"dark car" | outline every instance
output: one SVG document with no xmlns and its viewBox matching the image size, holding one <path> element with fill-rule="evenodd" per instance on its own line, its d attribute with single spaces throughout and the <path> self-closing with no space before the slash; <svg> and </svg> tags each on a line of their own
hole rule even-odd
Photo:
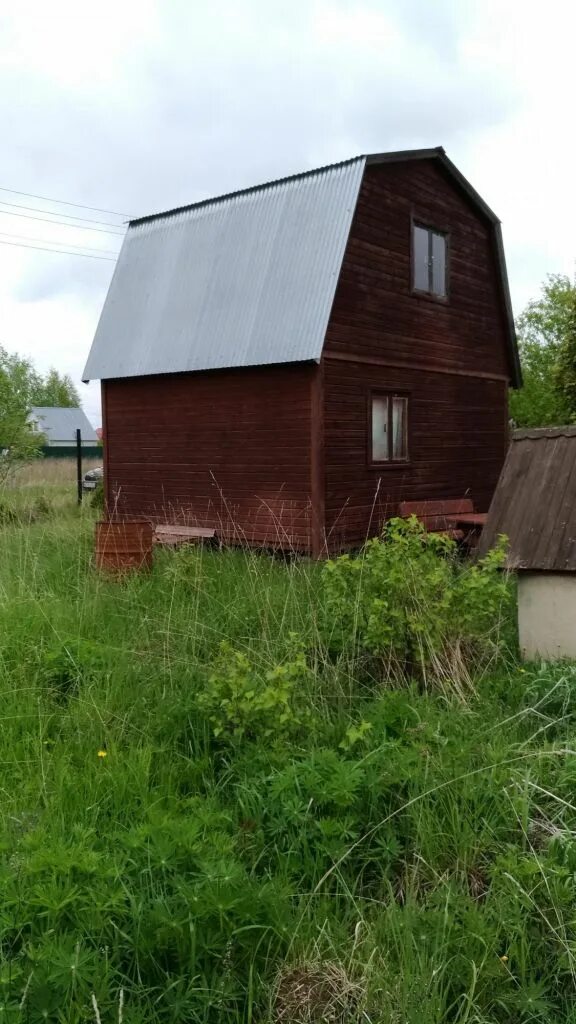
<svg viewBox="0 0 576 1024">
<path fill-rule="evenodd" d="M 97 486 L 103 482 L 103 467 L 97 467 L 86 472 L 83 478 L 82 487 L 85 491 L 95 490 Z"/>
</svg>

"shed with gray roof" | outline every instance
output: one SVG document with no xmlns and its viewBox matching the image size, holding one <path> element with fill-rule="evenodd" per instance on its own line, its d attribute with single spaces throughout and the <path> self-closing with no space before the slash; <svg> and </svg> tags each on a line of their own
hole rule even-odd
<svg viewBox="0 0 576 1024">
<path fill-rule="evenodd" d="M 576 657 L 576 426 L 519 430 L 514 433 L 479 545 L 479 554 L 484 555 L 502 534 L 508 538 L 506 567 L 518 574 L 518 613 L 520 645 L 525 658 L 545 657 L 549 658 Z"/>
</svg>

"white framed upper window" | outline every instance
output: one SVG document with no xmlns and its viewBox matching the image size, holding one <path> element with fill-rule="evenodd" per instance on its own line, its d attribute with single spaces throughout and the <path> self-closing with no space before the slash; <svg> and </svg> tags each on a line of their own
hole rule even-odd
<svg viewBox="0 0 576 1024">
<path fill-rule="evenodd" d="M 446 233 L 413 221 L 412 228 L 412 286 L 415 291 L 426 293 L 437 298 L 446 299 L 448 294 L 447 283 L 448 262 L 447 257 L 448 243 L 448 237 Z"/>
</svg>

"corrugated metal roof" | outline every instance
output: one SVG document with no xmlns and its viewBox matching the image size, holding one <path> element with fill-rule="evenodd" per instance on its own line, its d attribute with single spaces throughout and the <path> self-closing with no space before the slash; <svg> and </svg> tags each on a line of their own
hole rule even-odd
<svg viewBox="0 0 576 1024">
<path fill-rule="evenodd" d="M 493 546 L 499 535 L 504 534 L 510 539 L 506 567 L 517 570 L 576 572 L 576 427 L 560 427 L 516 431 L 513 437 L 480 541 L 479 554 L 483 555 Z"/>
<path fill-rule="evenodd" d="M 82 442 L 88 441 L 96 443 L 98 439 L 95 431 L 89 422 L 83 410 L 75 407 L 33 407 L 30 411 L 30 418 L 36 422 L 40 431 L 46 436 L 48 442 L 66 441 L 72 444 L 76 438 L 76 429 L 80 429 L 82 433 Z"/>
<path fill-rule="evenodd" d="M 319 360 L 366 159 L 360 157 L 347 162 L 131 224 L 127 232 L 84 373 L 85 380 L 311 360 Z"/>
</svg>

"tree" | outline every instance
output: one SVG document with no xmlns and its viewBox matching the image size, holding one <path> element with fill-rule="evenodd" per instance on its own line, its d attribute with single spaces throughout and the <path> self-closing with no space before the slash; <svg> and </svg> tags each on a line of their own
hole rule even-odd
<svg viewBox="0 0 576 1024">
<path fill-rule="evenodd" d="M 77 389 L 68 375 L 61 375 L 52 367 L 45 378 L 40 380 L 32 389 L 32 404 L 39 406 L 62 407 L 79 407 L 81 403 Z"/>
<path fill-rule="evenodd" d="M 32 428 L 29 422 L 29 413 L 32 406 L 80 406 L 80 401 L 78 393 L 70 377 L 61 375 L 53 368 L 43 377 L 29 360 L 8 352 L 0 346 L 0 482 L 15 465 L 39 454 L 44 439 L 42 434 Z"/>
<path fill-rule="evenodd" d="M 574 289 L 570 302 L 567 307 L 564 337 L 560 347 L 554 374 L 554 383 L 558 394 L 567 412 L 566 421 L 572 423 L 576 422 L 576 289 Z"/>
<path fill-rule="evenodd" d="M 16 354 L 10 354 L 0 346 L 0 369 L 10 378 L 12 390 L 19 403 L 28 410 L 33 406 L 45 406 L 76 407 L 80 405 L 80 398 L 78 392 L 69 376 L 59 374 L 53 367 L 44 377 L 39 373 L 30 361 Z"/>
<path fill-rule="evenodd" d="M 43 436 L 32 430 L 28 421 L 26 407 L 22 404 L 20 395 L 14 387 L 14 383 L 5 369 L 0 364 L 0 483 L 5 479 L 10 471 L 20 462 L 25 461 L 39 454 Z"/>
<path fill-rule="evenodd" d="M 518 427 L 560 425 L 569 421 L 570 415 L 565 393 L 559 383 L 557 368 L 563 343 L 568 333 L 576 291 L 576 286 L 566 275 L 549 275 L 542 288 L 541 298 L 530 302 L 516 322 L 524 383 L 521 390 L 510 393 L 510 414 Z"/>
</svg>

